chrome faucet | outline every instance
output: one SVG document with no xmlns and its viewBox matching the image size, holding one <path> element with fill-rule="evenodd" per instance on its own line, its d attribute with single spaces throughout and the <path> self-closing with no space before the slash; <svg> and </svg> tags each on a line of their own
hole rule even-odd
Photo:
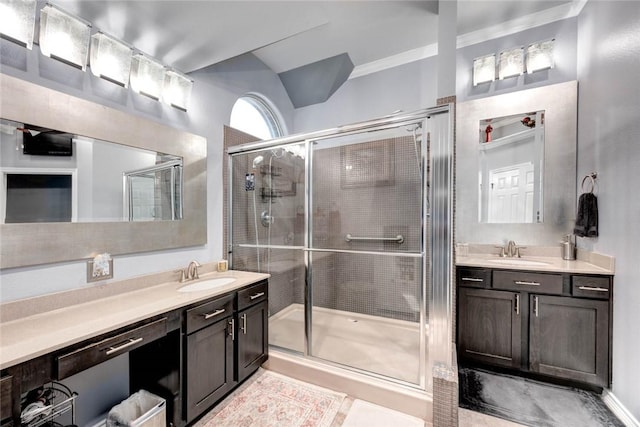
<svg viewBox="0 0 640 427">
<path fill-rule="evenodd" d="M 196 260 L 190 262 L 188 266 L 184 269 L 180 269 L 175 271 L 175 272 L 180 274 L 179 282 L 182 283 L 191 280 L 195 280 L 199 279 L 199 273 L 197 268 L 201 266 Z"/>
<path fill-rule="evenodd" d="M 194 260 L 189 263 L 189 264 L 186 270 L 186 280 L 195 280 L 199 279 L 198 267 L 202 266 L 196 261 Z"/>
<path fill-rule="evenodd" d="M 500 257 L 514 257 L 521 258 L 520 250 L 526 247 L 516 245 L 516 244 L 512 239 L 504 246 L 496 246 L 500 251 L 498 255 Z"/>
</svg>

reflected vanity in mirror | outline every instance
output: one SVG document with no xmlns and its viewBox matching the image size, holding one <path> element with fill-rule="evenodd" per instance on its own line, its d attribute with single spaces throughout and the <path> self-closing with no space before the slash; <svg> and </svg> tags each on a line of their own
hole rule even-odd
<svg viewBox="0 0 640 427">
<path fill-rule="evenodd" d="M 456 109 L 456 241 L 461 242 L 484 243 L 503 243 L 509 240 L 528 245 L 556 245 L 564 234 L 571 232 L 576 209 L 577 87 L 577 81 L 566 82 L 458 103 Z"/>
<path fill-rule="evenodd" d="M 206 139 L 162 124 L 18 79 L 0 73 L 2 124 L 0 163 L 2 170 L 1 216 L 8 219 L 0 224 L 0 269 L 91 258 L 98 253 L 127 254 L 202 245 L 207 242 L 206 221 Z M 63 218 L 53 219 L 49 214 L 28 216 L 24 207 L 12 212 L 9 205 L 14 206 L 8 187 L 7 181 L 24 193 L 25 186 L 23 172 L 27 175 L 47 175 L 36 186 L 58 188 L 55 192 L 64 194 Z M 53 138 L 43 145 L 33 145 L 36 136 L 46 130 L 55 130 Z M 50 184 L 45 181 L 58 179 L 61 174 L 63 183 Z"/>
<path fill-rule="evenodd" d="M 182 157 L 124 145 L 3 119 L 0 119 L 0 172 L 2 179 L 0 189 L 0 220 L 4 223 L 59 222 L 149 221 L 160 220 L 178 220 L 182 218 Z"/>
<path fill-rule="evenodd" d="M 543 191 L 542 180 L 544 164 L 544 111 L 535 111 L 507 116 L 484 119 L 479 122 L 478 167 L 479 175 L 479 223 L 538 223 L 543 221 Z"/>
</svg>

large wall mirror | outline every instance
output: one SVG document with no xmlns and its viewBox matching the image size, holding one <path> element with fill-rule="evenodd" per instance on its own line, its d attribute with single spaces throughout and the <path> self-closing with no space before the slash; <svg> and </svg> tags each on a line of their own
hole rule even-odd
<svg viewBox="0 0 640 427">
<path fill-rule="evenodd" d="M 577 83 L 573 81 L 460 103 L 457 107 L 456 239 L 461 242 L 482 243 L 501 243 L 506 240 L 514 240 L 519 244 L 554 245 L 571 229 L 575 216 L 576 189 Z"/>
<path fill-rule="evenodd" d="M 201 245 L 206 243 L 206 139 L 8 76 L 0 74 L 2 91 L 0 129 L 0 228 L 2 232 L 0 268 L 5 268 L 82 259 L 105 251 L 115 255 Z"/>
</svg>

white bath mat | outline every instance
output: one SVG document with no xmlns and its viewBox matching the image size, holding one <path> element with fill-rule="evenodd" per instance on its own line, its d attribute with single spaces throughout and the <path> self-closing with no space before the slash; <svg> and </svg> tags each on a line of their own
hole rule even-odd
<svg viewBox="0 0 640 427">
<path fill-rule="evenodd" d="M 425 423 L 422 419 L 364 401 L 356 399 L 353 403 L 341 427 L 387 427 L 391 426 L 404 427 L 424 427 Z"/>
</svg>

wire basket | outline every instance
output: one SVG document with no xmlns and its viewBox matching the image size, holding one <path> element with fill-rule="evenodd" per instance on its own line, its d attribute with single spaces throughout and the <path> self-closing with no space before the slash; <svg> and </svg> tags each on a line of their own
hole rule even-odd
<svg viewBox="0 0 640 427">
<path fill-rule="evenodd" d="M 63 384 L 58 382 L 51 382 L 51 383 L 28 393 L 22 401 L 21 425 L 25 427 L 36 427 L 44 425 L 61 425 L 53 420 L 71 411 L 71 424 L 75 424 L 75 401 L 78 395 Z"/>
</svg>

